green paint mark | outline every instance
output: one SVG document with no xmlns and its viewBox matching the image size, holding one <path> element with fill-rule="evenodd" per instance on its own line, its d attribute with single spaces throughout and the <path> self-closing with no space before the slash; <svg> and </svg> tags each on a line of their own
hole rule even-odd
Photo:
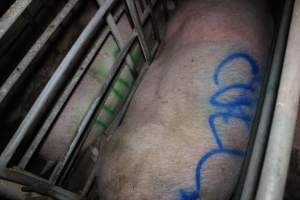
<svg viewBox="0 0 300 200">
<path fill-rule="evenodd" d="M 117 48 L 113 50 L 112 54 L 115 60 L 119 55 L 121 50 L 118 48 Z"/>
<path fill-rule="evenodd" d="M 105 106 L 104 104 L 103 109 L 106 113 L 110 115 L 114 115 L 115 113 L 114 109 L 106 105 Z"/>
<path fill-rule="evenodd" d="M 96 124 L 104 128 L 107 128 L 108 126 L 107 122 L 103 121 L 99 119 L 97 119 L 96 122 Z"/>
<path fill-rule="evenodd" d="M 117 82 L 129 89 L 130 87 L 130 83 L 127 81 L 121 78 L 119 78 L 118 77 Z"/>
<path fill-rule="evenodd" d="M 134 51 L 130 53 L 130 56 L 133 63 L 135 65 L 138 63 L 139 59 L 136 51 L 134 49 Z"/>
<path fill-rule="evenodd" d="M 115 88 L 113 86 L 112 91 L 119 99 L 123 100 L 124 99 L 124 95 Z"/>
</svg>

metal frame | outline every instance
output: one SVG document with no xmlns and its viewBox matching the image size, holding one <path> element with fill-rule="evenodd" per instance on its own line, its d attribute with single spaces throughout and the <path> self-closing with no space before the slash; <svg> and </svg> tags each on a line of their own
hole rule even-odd
<svg viewBox="0 0 300 200">
<path fill-rule="evenodd" d="M 68 2 L 60 12 L 53 20 L 50 24 L 42 34 L 36 41 L 35 43 L 29 50 L 20 62 L 9 76 L 1 87 L 0 90 L 0 112 L 5 105 L 5 101 L 9 101 L 9 97 L 11 97 L 15 91 L 16 88 L 21 84 L 24 77 L 30 73 L 34 69 L 29 69 L 31 64 L 39 57 L 43 50 L 48 46 L 52 39 L 62 28 L 63 22 L 67 20 L 67 18 L 71 17 L 73 9 L 79 4 L 80 0 L 72 0 Z"/>
<path fill-rule="evenodd" d="M 259 118 L 252 131 L 247 150 L 246 158 L 244 160 L 242 171 L 237 190 L 233 199 L 240 200 L 250 200 L 254 198 L 256 192 L 263 161 L 263 159 L 269 135 L 270 127 L 272 122 L 273 112 L 276 100 L 278 88 L 278 84 L 282 67 L 289 29 L 292 10 L 294 1 L 292 0 L 285 1 L 279 26 L 274 32 L 278 32 L 274 37 L 274 47 L 270 54 L 272 54 L 270 63 L 268 64 L 269 74 L 265 79 L 265 89 L 262 89 L 261 93 L 262 93 L 261 98 L 263 102 L 259 106 L 261 112 L 259 112 Z"/>
<path fill-rule="evenodd" d="M 300 70 L 300 58 L 298 55 L 300 51 L 300 4 L 300 0 L 295 0 L 288 39 L 283 66 L 275 109 L 267 147 L 261 175 L 257 192 L 256 197 L 257 200 L 280 200 L 284 198 L 285 185 L 289 167 L 289 163 L 291 154 L 294 136 L 297 118 L 299 104 L 300 90 L 299 78 Z"/>
<path fill-rule="evenodd" d="M 141 16 L 137 16 L 136 6 L 134 1 L 128 1 L 113 17 L 109 10 L 121 1 L 115 0 L 108 0 L 104 1 L 98 0 L 99 5 L 101 5 L 99 9 L 73 45 L 44 88 L 27 115 L 0 156 L 0 177 L 7 180 L 20 184 L 23 191 L 34 192 L 59 199 L 83 199 L 90 189 L 94 182 L 95 168 L 92 171 L 81 193 L 75 194 L 59 186 L 59 184 L 71 168 L 87 136 L 107 97 L 111 90 L 111 86 L 115 83 L 116 79 L 124 67 L 130 67 L 133 77 L 136 77 L 135 83 L 127 99 L 116 118 L 119 124 L 125 114 L 131 99 L 138 85 L 149 66 L 142 67 L 142 71 L 138 74 L 132 67 L 132 61 L 129 53 L 135 44 L 140 45 L 148 64 L 152 62 L 161 40 L 158 30 L 158 26 L 155 22 L 153 12 L 153 6 L 161 1 L 157 0 L 153 3 L 150 1 L 144 1 L 148 4 Z M 88 69 L 91 62 L 102 46 L 109 34 L 112 34 L 121 52 L 114 64 L 106 80 L 97 97 L 90 106 L 82 120 L 75 134 L 75 137 L 66 153 L 56 166 L 49 179 L 42 178 L 27 171 L 26 168 L 29 162 L 51 127 L 57 118 Z M 22 70 L 11 74 L 5 85 L 4 93 L 0 93 L 2 100 L 11 92 L 15 86 L 21 79 L 30 63 L 38 56 L 40 51 L 46 46 L 65 19 L 80 0 L 70 0 L 59 14 L 52 22 L 52 29 L 44 31 L 38 40 L 29 51 L 35 55 L 29 58 L 29 52 L 19 64 Z M 125 44 L 117 27 L 116 22 L 124 12 L 134 25 L 132 34 L 129 41 Z M 16 153 L 19 146 L 28 135 L 34 136 L 34 139 L 29 146 L 17 166 L 10 167 L 10 162 Z M 143 31 L 143 27 L 149 18 L 150 18 L 156 42 L 153 48 L 150 48 Z M 89 43 L 98 33 L 101 28 L 101 34 L 86 55 L 85 51 L 89 48 Z M 39 127 L 40 120 L 49 110 L 45 122 Z M 78 63 L 83 54 L 85 57 L 78 68 Z M 36 128 L 39 128 L 38 134 L 34 133 Z M 106 22 L 106 26 L 102 25 Z"/>
<path fill-rule="evenodd" d="M 143 13 L 144 16 L 149 14 L 150 12 L 150 18 L 152 25 L 154 33 L 155 38 L 157 41 L 152 50 L 147 43 L 144 32 L 143 31 L 143 25 L 141 21 L 141 18 L 143 18 L 143 15 L 140 19 L 135 1 L 137 0 L 126 0 L 127 5 L 133 22 L 137 33 L 138 38 L 142 48 L 147 64 L 151 64 L 154 58 L 156 52 L 161 41 L 158 31 L 158 27 L 153 16 L 152 6 L 153 7 L 151 2 L 149 1 L 148 0 L 148 5 L 145 9 Z"/>
</svg>

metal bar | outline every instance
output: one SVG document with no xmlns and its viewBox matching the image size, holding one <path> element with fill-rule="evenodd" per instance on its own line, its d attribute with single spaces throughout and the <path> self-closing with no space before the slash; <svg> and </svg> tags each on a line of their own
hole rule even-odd
<svg viewBox="0 0 300 200">
<path fill-rule="evenodd" d="M 246 164 L 244 180 L 243 180 L 240 191 L 241 193 L 235 198 L 241 200 L 251 200 L 254 198 L 261 169 L 266 146 L 269 134 L 269 131 L 272 119 L 274 106 L 275 106 L 277 92 L 284 55 L 286 47 L 286 43 L 289 29 L 290 19 L 293 6 L 293 0 L 286 0 L 285 3 L 282 16 L 280 21 L 278 33 L 276 38 L 274 52 L 271 64 L 269 68 L 271 69 L 268 81 L 266 90 L 263 90 L 264 96 L 264 100 L 262 108 L 261 114 L 256 133 L 252 133 L 255 138 L 254 139 L 252 145 L 250 143 L 247 151 L 247 155 L 245 161 L 249 161 Z"/>
<path fill-rule="evenodd" d="M 297 112 L 299 103 L 300 89 L 299 79 L 298 77 L 300 73 L 300 58 L 298 54 L 300 53 L 300 0 L 296 0 L 294 7 L 291 24 L 283 68 L 274 115 L 271 130 L 261 176 L 260 178 L 258 190 L 256 197 L 257 200 L 279 200 L 283 199 L 290 158 L 294 135 L 295 126 L 297 118 Z"/>
<path fill-rule="evenodd" d="M 71 159 L 69 158 L 63 163 L 59 165 L 63 166 L 59 168 L 58 166 L 57 171 L 57 172 L 54 173 L 57 174 L 61 173 L 61 172 L 66 164 L 67 164 L 67 160 Z M 142 19 L 142 24 L 144 24 L 145 23 L 148 16 L 149 16 L 149 12 L 147 13 L 145 13 L 144 17 Z M 59 176 L 55 176 L 52 181 L 55 182 L 57 181 L 60 175 Z M 77 155 L 79 151 L 78 149 L 80 148 L 77 148 L 73 154 L 76 155 Z M 134 31 L 133 34 L 131 37 L 131 38 L 135 38 L 136 37 L 136 33 Z M 68 165 L 72 165 L 73 160 L 71 160 L 69 164 L 68 162 Z M 113 27 L 115 23 L 114 21 L 111 23 L 110 23 Z M 79 141 L 79 138 L 76 142 L 76 145 Z M 73 155 L 69 154 L 68 157 L 72 156 Z M 126 57 L 126 62 L 128 59 L 128 57 Z M 155 49 L 157 49 L 156 47 Z M 108 16 L 109 18 L 109 15 Z M 123 41 L 122 42 L 123 44 Z M 158 45 L 157 46 L 158 48 Z"/>
<path fill-rule="evenodd" d="M 51 111 L 45 122 L 41 128 L 33 141 L 23 157 L 22 158 L 18 166 L 23 169 L 25 168 L 36 150 L 47 133 L 49 129 L 53 124 L 55 120 L 59 114 L 61 110 L 69 98 L 84 75 L 88 69 L 90 64 L 94 57 L 102 46 L 106 39 L 109 35 L 109 29 L 105 26 L 100 36 L 93 45 L 90 51 L 83 61 L 79 67 L 79 69 L 73 77 L 71 81 L 63 93 L 59 98 L 56 104 L 52 110 Z M 120 9 L 115 18 L 118 20 L 121 16 L 123 12 L 123 9 Z"/>
<path fill-rule="evenodd" d="M 96 174 L 96 165 L 95 165 L 92 170 L 91 174 L 89 175 L 88 180 L 87 180 L 85 185 L 81 193 L 81 196 L 84 197 L 87 195 L 94 182 L 96 177 L 95 178 Z"/>
<path fill-rule="evenodd" d="M 124 48 L 125 45 L 123 39 L 119 30 L 111 13 L 110 12 L 107 16 L 106 21 L 112 33 L 113 37 L 114 37 L 118 47 L 120 49 Z M 137 74 L 137 72 L 134 67 L 133 62 L 131 58 L 132 57 L 128 57 L 127 59 L 126 57 L 126 61 L 128 65 L 129 70 L 132 74 L 132 75 L 134 78 Z M 106 1 L 104 0 L 96 0 L 100 7 Z"/>
<path fill-rule="evenodd" d="M 147 3 L 150 8 L 150 18 L 154 34 L 155 38 L 158 42 L 159 44 L 161 41 L 161 37 L 159 32 L 158 25 L 156 22 L 155 17 L 153 13 L 153 7 L 152 0 L 146 0 Z"/>
<path fill-rule="evenodd" d="M 164 14 L 167 21 L 169 19 L 169 15 L 168 10 L 167 0 L 162 0 L 162 4 L 164 12 Z"/>
<path fill-rule="evenodd" d="M 57 103 L 52 110 L 50 114 L 47 118 L 45 123 L 43 125 L 39 131 L 37 135 L 21 160 L 18 166 L 20 168 L 24 170 L 33 155 L 50 128 L 60 112 L 60 111 L 65 104 L 67 100 L 70 96 L 79 82 L 81 78 L 85 73 L 89 65 L 93 58 L 101 47 L 102 45 L 109 33 L 109 31 L 107 27 L 105 27 L 102 34 L 102 37 L 99 38 L 92 48 L 91 52 L 86 56 L 85 60 L 84 60 L 79 68 L 80 69 L 69 84 L 63 94 L 59 99 Z M 144 13 L 141 20 L 142 20 L 142 24 L 145 24 L 146 20 L 150 14 L 149 11 Z M 112 20 L 119 20 L 123 12 L 123 9 L 120 9 L 120 12 L 116 13 L 115 19 Z M 159 48 L 155 48 L 153 49 L 157 49 Z"/>
<path fill-rule="evenodd" d="M 78 147 L 78 143 L 81 141 L 80 146 L 83 144 L 84 140 L 79 138 L 83 138 L 90 127 L 90 125 L 96 118 L 100 108 L 101 108 L 110 90 L 110 87 L 113 83 L 124 65 L 123 64 L 129 51 L 133 45 L 136 38 L 136 34 L 133 35 L 125 49 L 122 50 L 120 55 L 114 64 L 111 70 L 100 91 L 98 97 L 94 101 L 81 122 L 79 127 L 75 135 L 75 137 L 70 146 L 64 157 L 59 161 L 52 174 L 50 178 L 51 183 L 55 184 L 60 176 L 65 166 L 70 158 L 74 155 L 74 151 L 79 151 L 80 147 Z"/>
<path fill-rule="evenodd" d="M 124 118 L 132 100 L 137 89 L 147 71 L 148 71 L 149 67 L 147 64 L 146 66 L 144 66 L 139 74 L 139 75 L 135 81 L 135 83 L 131 89 L 131 90 L 125 102 L 120 111 L 111 124 L 105 131 L 105 135 L 109 135 L 114 133 L 116 129 L 120 124 Z"/>
<path fill-rule="evenodd" d="M 34 0 L 17 0 L 5 13 L 0 19 L 0 40 L 6 34 L 9 29 L 16 21 L 22 14 L 27 8 L 31 3 Z"/>
<path fill-rule="evenodd" d="M 0 107 L 2 107 L 1 103 L 9 96 L 8 94 L 13 92 L 13 89 L 17 87 L 17 85 L 21 84 L 20 78 L 24 76 L 29 73 L 30 69 L 28 69 L 29 67 L 36 58 L 41 54 L 41 50 L 45 48 L 45 46 L 47 46 L 54 34 L 58 31 L 60 26 L 63 22 L 69 15 L 73 9 L 77 4 L 80 0 L 70 0 L 64 7 L 60 12 L 50 24 L 39 38 L 26 54 L 21 61 L 17 66 L 15 69 L 7 79 L 0 89 Z"/>
<path fill-rule="evenodd" d="M 76 41 L 62 62 L 49 81 L 45 87 L 29 112 L 14 135 L 5 149 L 2 153 L 0 158 L 0 162 L 7 165 L 10 160 L 23 139 L 31 131 L 35 128 L 39 120 L 44 114 L 47 110 L 48 106 L 52 103 L 62 87 L 63 87 L 69 76 L 72 72 L 76 66 L 76 62 L 78 61 L 80 56 L 84 51 L 86 47 L 94 36 L 99 27 L 100 23 L 102 23 L 105 15 L 108 11 L 111 6 L 117 1 L 115 0 L 107 0 L 104 5 L 100 8 Z"/>
<path fill-rule="evenodd" d="M 24 185 L 24 187 L 22 187 L 22 191 L 27 192 L 36 192 L 36 193 L 48 196 L 55 198 L 59 200 L 79 200 L 79 195 L 77 195 L 60 187 L 49 184 L 49 182 L 44 179 L 41 178 L 30 173 L 13 168 L 9 169 L 5 168 L 6 167 L 1 167 L 0 170 L 0 177 L 6 180 L 12 181 L 19 184 Z"/>
<path fill-rule="evenodd" d="M 22 169 L 26 169 L 25 168 L 33 155 L 39 146 L 41 142 L 46 135 L 49 129 L 53 124 L 55 120 L 58 116 L 61 110 L 75 89 L 81 78 L 86 72 L 88 69 L 89 65 L 92 60 L 94 56 L 98 51 L 98 50 L 103 44 L 109 33 L 110 32 L 107 28 L 104 34 L 95 44 L 95 46 L 89 54 L 85 59 L 79 68 L 80 69 L 68 85 L 66 89 L 62 95 L 59 99 L 47 118 L 46 121 L 41 128 L 33 141 L 23 157 L 22 158 L 18 166 Z"/>
<path fill-rule="evenodd" d="M 141 21 L 137 12 L 136 4 L 134 0 L 126 0 L 127 5 L 129 9 L 132 20 L 134 24 L 137 35 L 141 45 L 142 50 L 144 54 L 146 62 L 150 65 L 152 61 L 150 49 L 147 43 L 145 36 L 143 32 L 142 25 Z"/>
</svg>

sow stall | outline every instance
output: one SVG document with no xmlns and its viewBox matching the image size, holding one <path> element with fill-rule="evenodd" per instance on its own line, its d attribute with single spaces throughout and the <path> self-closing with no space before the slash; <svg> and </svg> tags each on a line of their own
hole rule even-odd
<svg viewBox="0 0 300 200">
<path fill-rule="evenodd" d="M 95 180 L 95 164 L 99 153 L 97 147 L 103 138 L 112 134 L 122 121 L 132 98 L 141 80 L 155 58 L 164 36 L 166 24 L 176 10 L 177 1 L 165 0 L 49 0 L 17 0 L 0 2 L 0 117 L 1 121 L 0 168 L 0 195 L 6 199 L 97 199 L 97 188 Z M 275 24 L 273 34 L 273 43 L 269 58 L 269 71 L 264 79 L 264 83 L 248 147 L 247 153 L 233 199 L 283 199 L 294 133 L 294 129 L 296 124 L 300 84 L 296 84 L 300 68 L 300 60 L 297 54 L 300 50 L 299 25 L 300 1 L 285 0 L 271 2 Z M 57 141 L 55 136 L 62 126 L 67 127 L 68 133 L 63 142 Z M 87 91 L 85 96 L 78 96 L 78 91 Z M 286 116 L 281 113 L 291 113 L 288 124 Z M 52 156 L 47 156 L 50 151 Z"/>
</svg>

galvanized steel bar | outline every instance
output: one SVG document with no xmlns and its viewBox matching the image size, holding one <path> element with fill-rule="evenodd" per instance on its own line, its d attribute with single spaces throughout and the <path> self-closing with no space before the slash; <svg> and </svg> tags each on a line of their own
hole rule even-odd
<svg viewBox="0 0 300 200">
<path fill-rule="evenodd" d="M 161 41 L 161 37 L 159 32 L 158 25 L 155 19 L 155 17 L 153 13 L 153 7 L 152 0 L 146 0 L 147 3 L 150 8 L 150 18 L 153 29 L 154 34 L 155 38 L 159 44 Z"/>
<path fill-rule="evenodd" d="M 75 89 L 80 80 L 88 69 L 90 63 L 110 33 L 107 27 L 106 29 L 104 29 L 102 37 L 99 38 L 95 43 L 90 52 L 85 58 L 81 65 L 80 64 L 79 69 L 71 81 L 68 85 L 64 92 L 59 98 L 56 104 L 51 111 L 45 122 L 39 131 L 18 165 L 19 168 L 24 169 L 27 165 L 34 153 L 35 153 L 41 142 L 46 135 L 49 129 L 53 124 L 55 120 L 58 116 L 61 110 Z"/>
<path fill-rule="evenodd" d="M 246 149 L 251 151 L 250 157 L 246 173 L 245 178 L 241 192 L 241 196 L 237 197 L 237 199 L 244 200 L 251 200 L 254 198 L 261 170 L 264 155 L 269 133 L 270 126 L 272 121 L 273 111 L 275 105 L 281 70 L 285 52 L 287 39 L 289 28 L 290 21 L 293 5 L 293 0 L 286 0 L 285 3 L 277 36 L 276 43 L 273 56 L 272 61 L 270 68 L 271 68 L 266 90 L 264 90 L 264 101 L 261 113 L 260 119 L 255 137 L 254 143 L 251 149 Z"/>
<path fill-rule="evenodd" d="M 6 34 L 9 29 L 23 13 L 32 2 L 34 0 L 17 0 L 5 13 L 0 19 L 0 39 Z"/>
<path fill-rule="evenodd" d="M 52 185 L 47 181 L 44 179 L 27 172 L 17 169 L 13 168 L 9 169 L 1 167 L 0 170 L 0 177 L 4 179 L 16 182 L 16 183 L 24 185 L 22 189 L 25 193 L 26 191 L 31 192 L 35 192 L 44 195 L 52 197 L 59 200 L 80 200 L 79 195 L 75 194 L 60 187 Z"/>
<path fill-rule="evenodd" d="M 149 64 L 151 64 L 152 60 L 151 56 L 151 52 L 146 40 L 145 36 L 143 32 L 143 27 L 140 18 L 138 14 L 136 5 L 135 0 L 126 0 L 127 5 L 135 27 L 136 33 L 137 31 L 138 38 L 140 42 L 143 53 L 145 57 L 146 62 Z"/>
<path fill-rule="evenodd" d="M 121 54 L 113 65 L 113 66 L 99 93 L 98 97 L 94 101 L 81 122 L 79 127 L 75 134 L 75 137 L 70 146 L 68 150 L 62 159 L 58 163 L 55 169 L 50 178 L 51 183 L 55 184 L 59 178 L 65 166 L 71 157 L 77 155 L 73 152 L 80 150 L 80 146 L 84 143 L 84 139 L 80 139 L 86 137 L 86 133 L 91 127 L 92 122 L 94 121 L 98 114 L 100 109 L 103 105 L 106 98 L 116 78 L 119 74 L 121 70 L 124 66 L 123 64 L 126 58 L 136 39 L 136 35 L 134 33 L 133 35 L 126 47 L 126 48 L 122 49 Z"/>
<path fill-rule="evenodd" d="M 96 178 L 96 172 L 97 168 L 96 165 L 95 165 L 92 170 L 92 171 L 89 176 L 83 189 L 82 190 L 81 194 L 82 198 L 86 197 Z"/>
<path fill-rule="evenodd" d="M 300 58 L 298 54 L 300 53 L 300 0 L 296 0 L 295 3 L 292 18 L 283 68 L 275 110 L 269 139 L 261 176 L 260 179 L 258 190 L 256 197 L 257 200 L 279 200 L 283 199 L 285 187 L 292 147 L 297 116 L 300 92 L 299 76 L 300 72 Z"/>
<path fill-rule="evenodd" d="M 78 61 L 80 56 L 84 51 L 86 47 L 94 36 L 100 25 L 103 21 L 105 15 L 111 7 L 117 0 L 107 0 L 104 5 L 100 8 L 84 30 L 74 44 L 69 52 L 51 78 L 27 115 L 1 155 L 0 160 L 1 163 L 6 165 L 12 157 L 18 147 L 25 136 L 31 132 L 36 126 L 38 122 L 47 110 L 49 106 L 55 99 L 60 90 L 64 85 L 70 75 L 76 66 L 76 62 Z"/>
<path fill-rule="evenodd" d="M 11 95 L 12 95 L 14 89 L 19 85 L 21 85 L 21 78 L 25 78 L 24 77 L 26 73 L 27 75 L 30 70 L 29 67 L 40 54 L 42 50 L 50 41 L 49 41 L 54 34 L 58 31 L 60 26 L 61 26 L 65 19 L 65 18 L 69 16 L 73 9 L 78 3 L 81 0 L 70 0 L 50 24 L 43 33 L 36 41 L 35 43 L 29 50 L 14 70 L 1 87 L 0 90 L 0 110 L 6 105 L 2 105 L 3 101 L 6 100 L 7 102 L 7 97 Z"/>
<path fill-rule="evenodd" d="M 115 21 L 111 13 L 109 13 L 106 18 L 106 21 L 112 33 L 113 37 L 114 37 L 118 47 L 120 49 L 124 48 L 125 45 L 123 39 Z M 127 59 L 126 57 L 126 61 L 130 71 L 131 72 L 133 77 L 135 77 L 137 75 L 137 71 L 135 69 L 133 65 L 133 61 L 132 61 L 131 57 L 128 57 Z M 100 7 L 106 1 L 104 0 L 96 0 Z"/>
</svg>

